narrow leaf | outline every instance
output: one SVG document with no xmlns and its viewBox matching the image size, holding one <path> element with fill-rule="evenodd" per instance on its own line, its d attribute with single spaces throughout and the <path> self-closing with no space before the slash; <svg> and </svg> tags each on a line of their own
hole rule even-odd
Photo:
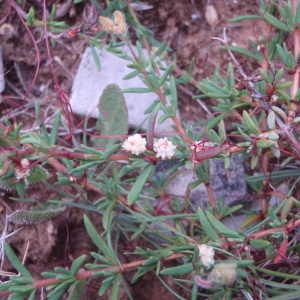
<svg viewBox="0 0 300 300">
<path fill-rule="evenodd" d="M 221 243 L 221 239 L 220 238 L 212 227 L 204 213 L 202 209 L 199 206 L 198 210 L 198 214 L 199 220 L 201 224 L 203 230 L 211 239 L 213 241 Z"/>
<path fill-rule="evenodd" d="M 263 18 L 266 22 L 270 24 L 276 28 L 282 30 L 286 32 L 291 32 L 291 30 L 286 24 L 282 22 L 277 18 L 270 14 L 271 13 L 266 12 L 263 17 Z"/>
<path fill-rule="evenodd" d="M 192 272 L 194 269 L 193 265 L 192 263 L 189 263 L 178 266 L 169 268 L 168 268 L 161 271 L 160 274 L 165 275 L 169 275 L 173 276 L 177 275 L 181 275 L 181 276 Z"/>
<path fill-rule="evenodd" d="M 71 266 L 71 267 L 70 271 L 73 276 L 75 277 L 77 274 L 80 268 L 84 262 L 86 258 L 86 255 L 82 255 L 80 256 L 74 260 Z"/>
<path fill-rule="evenodd" d="M 32 277 L 30 273 L 27 269 L 22 263 L 16 255 L 8 243 L 4 243 L 4 249 L 7 256 L 12 265 L 15 267 L 18 272 L 22 274 L 22 276 L 29 278 L 33 278 Z"/>
<path fill-rule="evenodd" d="M 63 206 L 57 209 L 52 209 L 41 211 L 26 211 L 22 210 L 16 211 L 6 217 L 9 219 L 7 220 L 14 223 L 26 225 L 39 223 L 50 219 L 57 216 L 63 212 L 66 208 L 66 206 Z"/>
<path fill-rule="evenodd" d="M 259 250 L 264 249 L 266 249 L 270 244 L 270 242 L 265 240 L 255 239 L 251 238 L 250 241 L 250 243 L 251 247 L 252 247 Z"/>
<path fill-rule="evenodd" d="M 166 70 L 160 79 L 158 85 L 159 87 L 164 84 L 164 83 L 171 72 L 173 70 L 174 66 L 171 64 Z"/>
<path fill-rule="evenodd" d="M 241 234 L 240 234 L 237 232 L 230 229 L 223 224 L 218 220 L 208 211 L 207 210 L 206 214 L 209 221 L 212 226 L 220 233 L 228 237 L 235 238 L 241 238 Z"/>
<path fill-rule="evenodd" d="M 115 278 L 112 289 L 111 298 L 112 299 L 119 299 L 119 296 L 120 286 L 118 278 L 120 276 L 116 276 L 116 280 Z"/>
<path fill-rule="evenodd" d="M 69 288 L 68 293 L 69 294 L 67 300 L 82 300 L 83 298 L 85 287 L 85 280 L 78 280 Z"/>
<path fill-rule="evenodd" d="M 102 281 L 102 285 L 99 291 L 99 296 L 103 296 L 106 292 L 113 282 L 115 278 L 115 276 L 110 276 L 112 277 L 109 277 L 105 279 Z"/>
<path fill-rule="evenodd" d="M 142 172 L 137 178 L 130 191 L 127 197 L 128 203 L 130 205 L 134 204 L 135 202 L 138 198 L 145 184 L 153 169 L 153 165 L 151 164 L 149 164 Z"/>
<path fill-rule="evenodd" d="M 93 225 L 87 216 L 88 215 L 84 215 L 84 223 L 87 230 L 88 234 L 94 243 L 101 251 L 107 258 L 110 258 L 112 263 L 115 264 L 115 256 L 113 253 L 105 243 L 103 239 L 102 239 Z"/>
<path fill-rule="evenodd" d="M 58 113 L 56 115 L 51 132 L 50 137 L 50 143 L 51 145 L 55 145 L 56 144 L 57 136 L 59 130 L 59 126 L 61 121 L 61 111 L 58 111 Z"/>
<path fill-rule="evenodd" d="M 259 135 L 260 132 L 259 131 L 257 127 L 254 123 L 247 111 L 244 110 L 243 113 L 243 117 L 245 125 L 246 125 L 251 132 L 257 135 Z"/>
<path fill-rule="evenodd" d="M 128 89 L 123 89 L 122 92 L 125 93 L 147 93 L 152 92 L 152 89 L 146 88 L 126 88 Z"/>
</svg>

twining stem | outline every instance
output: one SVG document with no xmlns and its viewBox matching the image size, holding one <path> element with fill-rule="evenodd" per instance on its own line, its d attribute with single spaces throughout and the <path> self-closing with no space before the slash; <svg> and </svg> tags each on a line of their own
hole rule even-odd
<svg viewBox="0 0 300 300">
<path fill-rule="evenodd" d="M 280 232 L 293 229 L 294 228 L 300 225 L 300 219 L 296 220 L 293 220 L 286 224 L 282 226 L 277 228 L 273 228 L 256 233 L 253 234 L 252 233 L 250 237 L 252 238 L 259 239 L 264 237 L 269 236 L 276 232 Z"/>
<path fill-rule="evenodd" d="M 294 57 L 296 58 L 297 56 L 300 52 L 300 30 L 299 26 L 296 26 L 293 36 L 294 42 Z M 292 88 L 291 95 L 291 99 L 295 99 L 295 96 L 299 87 L 300 71 L 299 67 L 298 67 L 294 75 Z M 292 5 L 294 14 L 296 14 L 297 10 L 298 0 L 292 0 Z M 297 106 L 296 104 L 296 108 L 297 110 Z M 291 105 L 292 107 L 292 102 Z"/>
<path fill-rule="evenodd" d="M 29 27 L 26 23 L 26 13 L 24 17 L 24 13 L 17 3 L 13 0 L 9 0 L 8 2 L 10 6 L 14 8 L 19 17 L 20 21 L 22 22 L 28 33 L 33 43 L 36 53 L 36 68 L 35 72 L 34 77 L 31 82 L 29 87 L 27 90 L 23 100 L 25 101 L 26 100 L 36 81 L 39 71 L 40 67 L 40 63 L 41 59 L 40 56 L 40 52 L 38 48 L 38 46 L 32 33 Z"/>
<path fill-rule="evenodd" d="M 81 272 L 76 275 L 76 280 L 80 281 L 78 280 L 88 279 L 94 276 L 97 276 L 97 274 L 109 271 L 119 271 L 119 273 L 121 273 L 129 271 L 137 268 L 144 264 L 147 260 L 148 259 L 143 259 L 145 260 L 140 260 L 121 265 L 114 266 L 106 268 L 104 268 L 96 270 L 85 270 Z M 56 278 L 50 278 L 48 279 L 36 280 L 34 284 L 35 290 L 52 285 L 56 285 L 62 283 L 63 281 L 55 279 Z M 186 254 L 176 253 L 166 258 L 161 259 L 161 262 L 164 262 L 178 259 L 183 258 Z M 9 291 L 0 291 L 0 297 L 4 297 L 9 295 L 12 293 Z"/>
<path fill-rule="evenodd" d="M 179 120 L 176 115 L 171 117 L 179 133 L 186 142 L 192 142 L 192 140 L 186 135 L 185 131 L 182 126 L 180 121 Z M 159 88 L 154 91 L 160 99 L 163 105 L 166 106 L 168 105 L 168 102 L 166 98 L 162 92 Z M 135 61 L 138 61 L 138 58 L 133 49 L 130 42 L 128 40 L 126 43 Z M 147 80 L 149 79 L 148 74 L 145 69 L 140 69 L 140 71 Z"/>
<path fill-rule="evenodd" d="M 219 218 L 219 217 L 217 209 L 216 201 L 210 184 L 209 183 L 205 183 L 206 190 L 209 198 L 210 203 L 212 207 L 214 214 L 214 215 L 218 220 Z"/>
</svg>

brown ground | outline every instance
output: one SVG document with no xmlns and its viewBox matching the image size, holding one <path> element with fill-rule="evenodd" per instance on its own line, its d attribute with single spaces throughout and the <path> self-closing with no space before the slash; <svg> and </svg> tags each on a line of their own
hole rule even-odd
<svg viewBox="0 0 300 300">
<path fill-rule="evenodd" d="M 214 64 L 218 63 L 225 68 L 229 60 L 226 52 L 219 49 L 220 42 L 211 40 L 212 36 L 221 36 L 223 29 L 226 25 L 230 43 L 235 43 L 240 46 L 248 47 L 248 39 L 254 39 L 253 28 L 258 36 L 261 30 L 258 22 L 254 28 L 247 22 L 231 24 L 228 20 L 239 15 L 255 13 L 257 8 L 254 1 L 220 0 L 211 1 L 199 0 L 150 0 L 146 2 L 154 8 L 136 12 L 143 25 L 152 30 L 155 38 L 161 41 L 166 40 L 169 46 L 175 50 L 179 67 L 183 70 L 188 70 L 192 57 L 196 56 L 199 67 L 195 67 L 195 77 L 199 79 L 211 76 L 214 69 Z M 41 101 L 46 119 L 59 106 L 58 99 L 47 59 L 45 43 L 41 28 L 30 28 L 39 48 L 40 58 L 40 69 L 33 86 L 26 98 L 26 112 L 22 107 L 24 98 L 34 78 L 37 65 L 37 55 L 30 37 L 13 7 L 7 19 L 0 27 L 0 42 L 3 48 L 3 57 L 6 74 L 6 86 L 0 106 L 0 117 L 7 115 L 12 122 L 22 120 L 25 129 L 35 128 L 37 125 L 32 113 L 35 101 Z M 10 243 L 18 254 L 23 255 L 28 240 L 30 240 L 29 250 L 26 261 L 26 265 L 38 279 L 40 271 L 53 270 L 54 266 L 68 266 L 73 259 L 82 254 L 95 250 L 83 227 L 81 211 L 69 208 L 66 212 L 57 219 L 35 226 L 31 226 L 25 229 L 15 237 L 10 239 Z M 68 93 L 71 91 L 72 82 L 82 54 L 88 42 L 86 38 L 80 36 L 70 39 L 58 39 L 56 45 L 51 50 L 55 69 L 61 88 Z M 130 288 L 134 299 L 176 299 L 163 287 L 154 274 L 149 273 Z M 33 203 L 23 203 L 9 199 L 17 194 L 1 192 L 2 220 L 4 220 L 7 204 L 12 210 L 21 209 L 29 209 L 31 205 L 44 202 L 48 199 L 55 198 L 55 194 L 40 185 L 32 188 L 26 194 L 26 198 L 33 199 Z M 185 85 L 179 89 L 179 101 L 181 116 L 184 121 L 192 120 L 196 121 L 208 117 L 199 104 L 191 100 L 191 96 L 198 92 L 194 87 Z M 76 6 L 72 5 L 60 19 L 70 25 L 76 24 L 81 18 L 84 5 L 80 4 Z M 134 251 L 137 245 L 143 248 L 149 246 L 144 241 L 141 245 L 139 241 L 129 242 L 124 237 L 120 249 L 124 252 Z M 97 289 L 99 279 L 89 282 L 85 299 L 99 299 Z M 35 6 L 37 18 L 41 19 L 42 13 L 42 1 L 31 1 L 24 2 L 23 9 L 26 13 L 31 6 Z M 9 8 L 6 2 L 0 2 L 0 21 L 4 17 Z M 210 2 L 217 14 L 215 19 L 213 13 L 205 18 L 205 10 Z M 101 221 L 98 214 L 90 214 L 94 223 L 101 231 Z M 242 65 L 250 72 L 257 68 L 249 61 L 243 60 Z M 127 257 L 120 252 L 120 258 L 123 263 L 129 262 Z M 189 298 L 182 290 L 175 290 L 183 297 Z M 50 10 L 53 1 L 47 1 L 47 9 Z M 132 274 L 125 275 L 129 283 Z M 121 293 L 120 299 L 127 299 L 125 294 Z M 9 266 L 5 263 L 5 268 L 9 271 Z M 194 19 L 197 14 L 202 18 Z"/>
</svg>

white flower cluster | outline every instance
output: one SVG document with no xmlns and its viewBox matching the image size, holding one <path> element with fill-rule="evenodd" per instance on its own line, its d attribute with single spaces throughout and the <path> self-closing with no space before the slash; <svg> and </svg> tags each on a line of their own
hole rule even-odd
<svg viewBox="0 0 300 300">
<path fill-rule="evenodd" d="M 207 244 L 203 244 L 198 246 L 199 250 L 199 256 L 200 260 L 205 267 L 208 267 L 214 264 L 214 251 L 212 247 L 210 246 L 205 245 Z"/>
<path fill-rule="evenodd" d="M 171 141 L 170 141 L 165 137 L 166 138 L 161 138 L 156 142 L 154 144 L 153 150 L 158 153 L 156 155 L 157 158 L 161 157 L 162 159 L 163 160 L 167 158 L 171 159 L 175 152 L 176 146 L 173 145 Z"/>
<path fill-rule="evenodd" d="M 124 150 L 131 152 L 133 154 L 138 155 L 146 151 L 146 139 L 144 138 L 139 134 L 134 134 L 133 136 L 129 136 L 124 142 L 122 146 Z M 161 157 L 162 159 L 163 160 L 167 158 L 171 159 L 175 152 L 176 146 L 173 145 L 171 141 L 169 141 L 166 137 L 164 138 L 160 138 L 158 141 L 154 143 L 153 150 L 157 153 L 156 156 L 157 158 Z"/>
<path fill-rule="evenodd" d="M 17 180 L 25 180 L 25 182 L 27 178 L 30 174 L 30 170 L 29 166 L 30 164 L 28 159 L 24 158 L 20 161 L 20 166 L 17 166 L 15 169 L 15 175 Z"/>
<path fill-rule="evenodd" d="M 134 134 L 133 136 L 129 136 L 124 142 L 123 145 L 123 149 L 132 153 L 133 154 L 138 155 L 146 151 L 146 143 L 147 143 L 145 138 L 141 138 L 143 137 L 139 134 Z"/>
</svg>

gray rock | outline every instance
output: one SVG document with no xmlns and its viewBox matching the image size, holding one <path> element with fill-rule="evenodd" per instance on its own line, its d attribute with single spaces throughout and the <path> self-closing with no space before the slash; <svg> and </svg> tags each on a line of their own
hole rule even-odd
<svg viewBox="0 0 300 300">
<path fill-rule="evenodd" d="M 0 93 L 2 93 L 4 91 L 5 87 L 4 71 L 3 64 L 2 52 L 2 48 L 0 45 Z"/>
<path fill-rule="evenodd" d="M 228 206 L 232 206 L 239 203 L 243 204 L 249 202 L 246 180 L 245 179 L 245 169 L 243 164 L 238 163 L 239 156 L 231 156 L 231 167 L 229 170 L 229 178 L 227 178 L 226 170 L 224 168 L 224 161 L 211 159 L 210 162 L 210 183 L 215 199 L 218 200 L 222 196 Z M 178 175 L 171 181 L 166 190 L 167 193 L 180 197 L 184 197 L 190 183 L 191 183 L 198 179 L 192 170 L 186 170 Z M 200 207 L 206 207 L 209 200 L 206 188 L 204 184 L 201 184 L 191 191 L 189 199 L 195 208 Z M 158 172 L 160 172 L 162 167 L 158 167 Z"/>
<path fill-rule="evenodd" d="M 126 66 L 132 62 L 127 60 L 120 58 L 106 50 L 101 50 L 95 49 L 101 63 L 102 68 L 100 72 L 97 69 L 92 54 L 91 50 L 88 46 L 83 54 L 81 62 L 73 83 L 71 100 L 70 103 L 72 108 L 75 113 L 85 116 L 89 115 L 90 117 L 97 118 L 98 116 L 98 105 L 99 99 L 103 91 L 108 85 L 113 83 L 118 85 L 122 89 L 136 87 L 146 87 L 138 77 L 135 77 L 128 80 L 123 80 L 123 77 L 133 71 Z M 144 122 L 147 116 L 143 114 L 147 108 L 157 99 L 157 95 L 154 93 L 125 93 L 124 95 L 128 109 L 129 119 L 129 126 L 135 128 L 139 127 L 142 123 L 141 129 L 145 131 L 147 126 L 147 122 Z M 161 124 L 157 124 L 155 128 L 155 132 L 159 132 L 172 131 L 171 125 L 174 125 L 172 119 L 168 119 Z M 160 117 L 163 113 L 161 111 L 159 115 Z M 125 48 L 122 49 L 126 52 Z"/>
</svg>

